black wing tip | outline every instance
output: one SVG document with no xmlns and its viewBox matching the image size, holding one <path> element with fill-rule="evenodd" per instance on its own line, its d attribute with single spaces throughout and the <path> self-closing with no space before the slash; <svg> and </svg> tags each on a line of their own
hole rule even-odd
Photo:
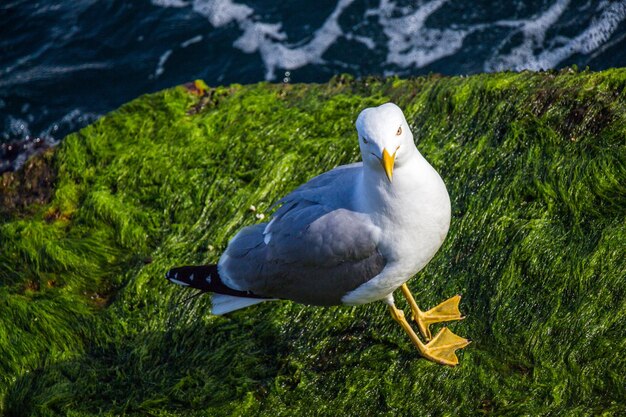
<svg viewBox="0 0 626 417">
<path fill-rule="evenodd" d="M 269 297 L 259 296 L 249 291 L 236 290 L 231 288 L 224 284 L 217 269 L 217 265 L 213 264 L 208 265 L 194 266 L 183 266 L 170 269 L 165 275 L 166 279 L 172 283 L 187 287 L 198 289 L 204 292 L 212 292 L 220 294 L 249 298 L 267 298 Z"/>
<path fill-rule="evenodd" d="M 189 283 L 186 282 L 180 279 L 178 279 L 179 277 L 179 268 L 173 268 L 166 272 L 165 277 L 169 282 L 183 286 L 189 286 Z"/>
</svg>

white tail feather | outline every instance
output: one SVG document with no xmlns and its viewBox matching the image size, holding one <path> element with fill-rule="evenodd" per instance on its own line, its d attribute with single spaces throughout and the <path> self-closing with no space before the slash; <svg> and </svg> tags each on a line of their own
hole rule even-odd
<svg viewBox="0 0 626 417">
<path fill-rule="evenodd" d="M 219 294 L 212 294 L 212 314 L 217 315 L 221 315 L 256 304 L 266 301 L 270 301 L 271 299 L 248 298 Z"/>
</svg>

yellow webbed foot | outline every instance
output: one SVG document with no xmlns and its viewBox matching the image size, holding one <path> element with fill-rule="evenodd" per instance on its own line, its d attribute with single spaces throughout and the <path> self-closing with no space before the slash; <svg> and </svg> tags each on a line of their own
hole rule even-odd
<svg viewBox="0 0 626 417">
<path fill-rule="evenodd" d="M 435 323 L 457 320 L 460 320 L 464 318 L 459 311 L 460 295 L 452 297 L 433 308 L 425 312 L 422 312 L 417 305 L 406 284 L 402 284 L 401 289 L 411 308 L 412 312 L 412 319 L 416 322 L 423 337 L 430 341 L 432 337 L 429 326 Z"/>
<path fill-rule="evenodd" d="M 394 305 L 389 305 L 390 312 L 395 321 L 399 323 L 408 335 L 412 342 L 417 348 L 422 356 L 434 362 L 445 365 L 454 366 L 458 364 L 458 360 L 455 351 L 468 345 L 470 341 L 455 334 L 447 328 L 443 328 L 429 343 L 425 344 L 420 340 L 407 321 L 402 310 L 397 309 Z"/>
<path fill-rule="evenodd" d="M 425 351 L 424 356 L 433 361 L 441 364 L 453 366 L 457 365 L 459 362 L 455 352 L 457 350 L 465 347 L 471 343 L 470 341 L 455 334 L 447 328 L 443 328 L 439 332 L 429 343 L 425 345 Z"/>
</svg>

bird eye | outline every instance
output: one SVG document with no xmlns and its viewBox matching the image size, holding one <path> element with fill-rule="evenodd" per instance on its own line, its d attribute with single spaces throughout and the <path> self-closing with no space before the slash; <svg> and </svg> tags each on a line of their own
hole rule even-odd
<svg viewBox="0 0 626 417">
<path fill-rule="evenodd" d="M 402 134 L 402 130 L 401 126 L 400 126 L 397 131 L 396 136 L 400 136 Z"/>
<path fill-rule="evenodd" d="M 369 142 L 364 138 L 366 137 L 363 137 L 361 138 L 364 144 L 367 144 Z"/>
</svg>

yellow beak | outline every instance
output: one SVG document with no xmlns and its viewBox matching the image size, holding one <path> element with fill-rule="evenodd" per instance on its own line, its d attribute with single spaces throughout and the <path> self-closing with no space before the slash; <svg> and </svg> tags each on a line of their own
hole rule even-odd
<svg viewBox="0 0 626 417">
<path fill-rule="evenodd" d="M 383 167 L 389 181 L 392 182 L 394 162 L 395 162 L 395 158 L 397 150 L 395 151 L 393 155 L 390 155 L 386 149 L 384 149 L 382 155 L 382 159 L 380 159 L 381 164 Z"/>
</svg>

